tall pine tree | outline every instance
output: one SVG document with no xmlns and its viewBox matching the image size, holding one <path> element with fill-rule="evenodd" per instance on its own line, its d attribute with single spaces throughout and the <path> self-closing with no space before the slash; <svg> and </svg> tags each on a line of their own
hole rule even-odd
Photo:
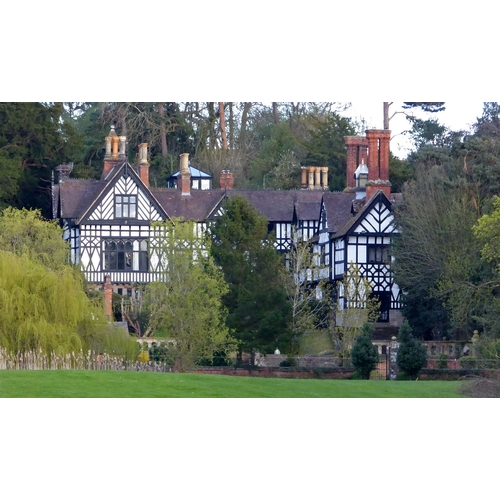
<svg viewBox="0 0 500 500">
<path fill-rule="evenodd" d="M 290 323 L 290 309 L 285 290 L 281 282 L 279 270 L 283 264 L 280 256 L 276 251 L 267 231 L 268 223 L 243 197 L 236 197 L 228 200 L 224 206 L 224 215 L 217 220 L 212 230 L 212 253 L 217 264 L 222 267 L 226 281 L 229 286 L 229 292 L 223 299 L 229 313 L 227 323 L 235 338 L 239 340 L 239 353 L 257 350 L 266 353 L 272 352 L 278 347 L 282 347 Z"/>
</svg>

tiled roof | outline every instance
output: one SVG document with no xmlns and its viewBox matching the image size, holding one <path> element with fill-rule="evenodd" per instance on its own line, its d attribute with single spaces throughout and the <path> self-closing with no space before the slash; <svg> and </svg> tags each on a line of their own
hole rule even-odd
<svg viewBox="0 0 500 500">
<path fill-rule="evenodd" d="M 245 197 L 269 222 L 292 221 L 294 208 L 297 203 L 302 204 L 318 204 L 318 210 L 317 217 L 319 217 L 319 207 L 323 193 L 322 191 L 292 190 L 293 191 L 279 190 L 231 190 L 227 192 L 228 197 L 241 196 Z"/>
<path fill-rule="evenodd" d="M 363 206 L 356 214 L 345 221 L 343 225 L 339 229 L 339 231 L 335 234 L 335 238 L 343 236 L 348 233 L 350 229 L 354 226 L 365 213 L 370 210 L 372 206 L 374 201 L 379 195 L 383 195 L 385 197 L 384 192 L 380 191 L 375 192 L 370 201 Z"/>
<path fill-rule="evenodd" d="M 323 197 L 327 219 L 328 231 L 330 233 L 337 233 L 346 223 L 346 222 L 353 218 L 351 214 L 352 203 L 355 199 L 355 193 L 337 192 L 325 192 Z"/>
<path fill-rule="evenodd" d="M 219 203 L 224 195 L 224 192 L 220 190 L 191 190 L 190 196 L 183 196 L 180 189 L 175 189 L 157 188 L 150 191 L 171 218 L 178 218 L 182 217 L 185 220 L 191 220 L 201 222 L 206 220 Z"/>
<path fill-rule="evenodd" d="M 60 217 L 66 219 L 77 219 L 85 212 L 105 187 L 108 182 L 93 180 L 68 180 L 59 184 L 60 204 Z"/>
</svg>

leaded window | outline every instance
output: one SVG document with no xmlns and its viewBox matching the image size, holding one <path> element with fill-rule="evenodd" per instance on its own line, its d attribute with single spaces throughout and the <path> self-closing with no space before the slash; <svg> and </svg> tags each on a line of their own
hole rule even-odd
<svg viewBox="0 0 500 500">
<path fill-rule="evenodd" d="M 104 245 L 104 259 L 103 266 L 104 270 L 117 271 L 148 271 L 148 244 L 146 240 L 105 240 Z"/>
<path fill-rule="evenodd" d="M 137 214 L 137 195 L 115 195 L 115 218 L 136 218 Z"/>
<path fill-rule="evenodd" d="M 368 263 L 390 263 L 391 258 L 390 249 L 390 245 L 368 245 Z"/>
</svg>

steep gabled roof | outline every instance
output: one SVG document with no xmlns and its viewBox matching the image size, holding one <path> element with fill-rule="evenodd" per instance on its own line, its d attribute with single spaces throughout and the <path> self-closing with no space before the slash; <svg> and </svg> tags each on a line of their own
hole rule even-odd
<svg viewBox="0 0 500 500">
<path fill-rule="evenodd" d="M 378 190 L 372 197 L 369 202 L 364 205 L 355 216 L 347 220 L 341 227 L 339 231 L 335 234 L 335 238 L 342 237 L 351 233 L 361 221 L 372 209 L 376 203 L 381 202 L 385 204 L 390 210 L 391 206 L 391 203 L 382 191 Z"/>
<path fill-rule="evenodd" d="M 146 187 L 133 167 L 126 161 L 115 168 L 115 173 L 108 182 L 100 183 L 102 188 L 100 192 L 88 203 L 78 217 L 78 222 L 79 224 L 94 211 L 104 198 L 113 188 L 119 179 L 124 175 L 130 176 L 145 194 L 149 201 L 164 219 L 170 219 L 169 215 L 155 198 L 150 189 Z M 80 205 L 83 206 L 83 201 Z"/>
<path fill-rule="evenodd" d="M 108 182 L 93 180 L 89 180 L 71 179 L 54 186 L 55 194 L 59 199 L 59 217 L 62 219 L 78 219 L 85 212 L 106 186 Z"/>
<path fill-rule="evenodd" d="M 337 192 L 325 192 L 323 198 L 326 215 L 328 231 L 330 233 L 336 233 L 347 223 L 352 219 L 351 210 L 353 201 L 355 200 L 355 193 Z"/>
</svg>

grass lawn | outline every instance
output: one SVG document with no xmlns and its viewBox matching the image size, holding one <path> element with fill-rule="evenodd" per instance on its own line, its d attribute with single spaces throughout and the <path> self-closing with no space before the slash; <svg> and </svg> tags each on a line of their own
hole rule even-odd
<svg viewBox="0 0 500 500">
<path fill-rule="evenodd" d="M 464 397 L 458 393 L 459 383 L 443 381 L 418 381 L 414 382 L 400 381 L 376 381 L 261 378 L 169 373 L 97 371 L 8 371 L 0 371 L 0 397 L 5 398 L 451 398 Z"/>
</svg>

